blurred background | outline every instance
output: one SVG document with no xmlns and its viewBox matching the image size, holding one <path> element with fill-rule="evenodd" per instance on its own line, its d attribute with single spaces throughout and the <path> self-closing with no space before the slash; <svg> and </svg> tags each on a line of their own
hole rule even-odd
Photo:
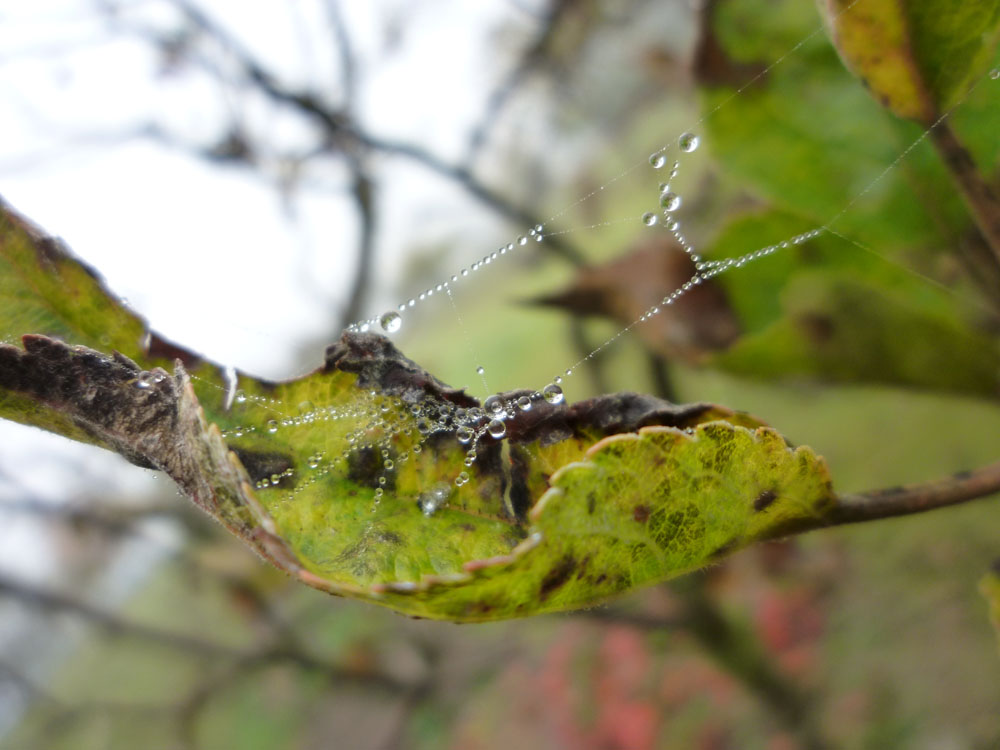
<svg viewBox="0 0 1000 750">
<path fill-rule="evenodd" d="M 653 171 L 647 157 L 689 129 L 701 138 L 675 179 L 684 234 L 708 257 L 737 256 L 829 222 L 921 133 L 883 113 L 841 66 L 807 0 L 542 0 L 235 3 L 224 0 L 0 0 L 0 196 L 62 239 L 161 333 L 218 361 L 267 378 L 289 378 L 314 368 L 345 325 L 395 307 L 543 222 L 548 239 L 517 250 L 456 289 L 453 306 L 439 295 L 408 312 L 395 343 L 447 383 L 487 395 L 475 368 L 482 366 L 491 391 L 540 386 L 594 350 L 691 275 L 664 224 L 643 225 L 669 169 Z M 705 572 L 585 612 L 474 626 L 414 620 L 291 584 L 189 505 L 168 480 L 95 449 L 4 422 L 0 436 L 0 748 L 762 748 L 994 748 L 1000 740 L 1000 659 L 976 582 L 999 554 L 995 500 L 762 545 Z M 627 333 L 576 370 L 564 385 L 571 400 L 618 389 L 747 410 L 828 458 L 838 490 L 853 491 L 928 479 L 995 460 L 1000 441 L 996 359 L 1000 281 L 933 151 L 922 146 L 863 196 L 836 226 L 854 242 L 825 237 L 721 277 L 716 290 Z M 985 174 L 997 175 L 997 89 L 986 81 L 951 117 Z"/>
</svg>

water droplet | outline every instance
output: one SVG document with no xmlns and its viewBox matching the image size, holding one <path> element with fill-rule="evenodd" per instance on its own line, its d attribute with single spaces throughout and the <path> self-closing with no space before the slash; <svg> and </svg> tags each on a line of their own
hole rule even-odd
<svg viewBox="0 0 1000 750">
<path fill-rule="evenodd" d="M 996 80 L 1000 79 L 1000 68 L 994 68 L 989 72 L 989 76 L 992 80 Z"/>
<path fill-rule="evenodd" d="M 504 410 L 504 404 L 502 399 L 499 395 L 494 395 L 489 397 L 484 401 L 483 406 L 488 414 L 501 414 Z"/>
<path fill-rule="evenodd" d="M 560 386 L 554 383 L 552 383 L 544 387 L 542 393 L 543 397 L 549 404 L 558 404 L 562 402 L 564 397 L 563 392 Z"/>
<path fill-rule="evenodd" d="M 672 191 L 667 191 L 660 196 L 660 204 L 663 209 L 668 212 L 676 211 L 681 205 L 682 201 L 681 197 Z"/>
<path fill-rule="evenodd" d="M 469 481 L 469 475 L 467 472 L 463 471 L 456 477 L 455 482 L 455 486 L 461 486 L 465 484 Z"/>
<path fill-rule="evenodd" d="M 671 231 L 675 231 L 679 229 L 680 223 L 675 219 L 669 219 L 665 225 L 667 229 Z"/>
<path fill-rule="evenodd" d="M 147 371 L 142 371 L 137 378 L 135 382 L 137 388 L 144 389 L 150 389 L 154 383 L 153 376 L 155 375 L 151 372 Z"/>
<path fill-rule="evenodd" d="M 394 467 L 394 462 L 390 459 L 386 459 L 383 463 L 383 468 L 388 471 L 388 470 L 392 470 Z"/>
<path fill-rule="evenodd" d="M 647 226 L 653 226 L 657 223 L 658 219 L 657 215 L 650 212 L 646 212 L 641 216 L 643 223 Z"/>
<path fill-rule="evenodd" d="M 267 429 L 269 433 L 276 433 L 279 426 L 277 420 L 273 419 L 267 421 Z"/>
<path fill-rule="evenodd" d="M 402 317 L 396 311 L 390 311 L 383 314 L 379 320 L 382 330 L 388 333 L 393 333 L 398 331 L 402 324 Z"/>
<path fill-rule="evenodd" d="M 526 237 L 522 235 L 517 238 L 517 243 L 518 245 L 523 246 L 527 244 L 527 237 Z"/>
<path fill-rule="evenodd" d="M 517 399 L 517 404 L 518 408 L 522 411 L 530 411 L 532 407 L 532 403 L 531 399 L 527 396 L 522 396 Z"/>
<path fill-rule="evenodd" d="M 474 435 L 473 430 L 467 426 L 462 425 L 456 431 L 456 437 L 459 442 L 463 444 L 469 443 L 472 439 Z"/>
<path fill-rule="evenodd" d="M 235 401 L 238 403 L 243 403 L 247 400 L 247 396 L 243 390 L 237 390 L 235 396 Z"/>
<path fill-rule="evenodd" d="M 482 375 L 485 373 L 485 368 L 482 366 L 477 366 L 476 370 L 477 374 Z"/>
<path fill-rule="evenodd" d="M 425 516 L 429 517 L 435 513 L 439 508 L 446 504 L 452 492 L 451 487 L 446 484 L 441 483 L 436 485 L 420 496 L 418 503 L 421 510 Z"/>
<path fill-rule="evenodd" d="M 688 153 L 695 151 L 698 148 L 700 141 L 699 137 L 693 133 L 689 132 L 685 132 L 679 137 L 678 142 L 681 151 Z"/>
<path fill-rule="evenodd" d="M 651 154 L 649 158 L 649 162 L 653 168 L 658 169 L 662 168 L 666 162 L 666 157 L 662 152 L 658 151 Z"/>
<path fill-rule="evenodd" d="M 488 423 L 487 430 L 491 437 L 497 439 L 501 439 L 506 433 L 506 425 L 501 419 L 493 419 Z"/>
</svg>

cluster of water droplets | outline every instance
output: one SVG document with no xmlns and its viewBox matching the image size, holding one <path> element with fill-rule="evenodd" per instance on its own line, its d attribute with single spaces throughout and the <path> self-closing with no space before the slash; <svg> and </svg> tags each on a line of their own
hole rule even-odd
<svg viewBox="0 0 1000 750">
<path fill-rule="evenodd" d="M 819 228 L 797 235 L 779 243 L 754 250 L 737 257 L 723 260 L 703 260 L 687 237 L 682 233 L 680 221 L 674 216 L 683 203 L 682 196 L 673 190 L 671 182 L 679 173 L 681 162 L 677 160 L 673 162 L 668 181 L 659 183 L 659 203 L 662 214 L 647 212 L 642 215 L 641 220 L 646 226 L 653 227 L 661 225 L 670 232 L 681 248 L 691 259 L 695 265 L 696 273 L 684 283 L 663 297 L 660 304 L 672 305 L 684 294 L 708 279 L 732 268 L 740 268 L 753 261 L 794 245 L 798 245 L 820 235 L 824 230 Z M 683 154 L 693 153 L 700 144 L 700 137 L 691 132 L 685 132 L 677 139 L 677 148 Z M 667 163 L 668 147 L 652 153 L 649 158 L 650 165 L 655 169 L 662 169 Z M 645 312 L 636 322 L 644 321 L 660 312 L 660 306 L 654 306 Z"/>
<path fill-rule="evenodd" d="M 222 432 L 223 438 L 241 438 L 257 433 L 275 434 L 279 432 L 310 429 L 303 436 L 303 442 L 316 435 L 316 425 L 327 425 L 329 429 L 323 434 L 325 443 L 336 447 L 330 451 L 317 451 L 309 455 L 304 465 L 295 469 L 288 468 L 257 480 L 254 487 L 259 490 L 278 489 L 287 491 L 286 500 L 290 500 L 335 471 L 342 474 L 349 469 L 351 460 L 376 462 L 373 513 L 392 484 L 398 468 L 422 453 L 429 438 L 440 433 L 449 434 L 465 448 L 464 464 L 467 470 L 475 465 L 483 440 L 503 440 L 507 433 L 507 423 L 520 412 L 530 411 L 539 401 L 557 405 L 563 401 L 563 392 L 557 383 L 551 383 L 539 391 L 508 398 L 498 393 L 486 399 L 482 406 L 462 407 L 448 401 L 428 398 L 413 404 L 375 390 L 356 389 L 349 404 L 317 406 L 307 400 L 299 404 L 297 415 L 282 414 L 287 405 L 281 400 L 248 394 L 242 390 L 235 392 L 234 406 L 256 417 Z M 461 470 L 450 484 L 442 483 L 420 495 L 417 502 L 423 513 L 428 516 L 447 504 L 454 490 L 471 481 L 469 471 Z M 139 377 L 136 384 L 143 388 L 148 378 Z M 295 482 L 284 481 L 294 476 Z"/>
</svg>

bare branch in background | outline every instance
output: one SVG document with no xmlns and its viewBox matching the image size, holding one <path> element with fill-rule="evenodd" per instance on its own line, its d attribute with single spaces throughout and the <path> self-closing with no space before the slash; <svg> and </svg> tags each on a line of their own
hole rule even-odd
<svg viewBox="0 0 1000 750">
<path fill-rule="evenodd" d="M 359 233 L 357 251 L 357 264 L 354 278 L 348 300 L 341 317 L 341 328 L 346 328 L 361 317 L 366 304 L 374 259 L 374 236 L 376 224 L 373 190 L 374 186 L 364 167 L 355 160 L 350 160 L 353 177 L 353 184 L 351 193 L 359 220 Z"/>
<path fill-rule="evenodd" d="M 325 146 L 353 152 L 356 158 L 362 157 L 356 151 L 358 146 L 387 155 L 406 158 L 459 185 L 483 204 L 522 226 L 534 226 L 545 221 L 543 216 L 529 209 L 517 206 L 483 183 L 467 168 L 449 164 L 421 146 L 376 136 L 361 129 L 344 109 L 327 104 L 313 92 L 294 89 L 283 84 L 246 49 L 194 5 L 183 0 L 173 0 L 173 4 L 183 13 L 187 21 L 200 32 L 214 40 L 233 57 L 245 76 L 257 89 L 275 102 L 289 106 L 316 122 L 323 129 Z M 578 265 L 583 262 L 583 254 L 565 239 L 550 236 L 541 246 L 568 261 Z M 146 30 L 144 35 L 154 34 Z"/>
<path fill-rule="evenodd" d="M 353 51 L 349 34 L 343 18 L 340 6 L 340 0 L 324 0 L 323 5 L 328 19 L 341 67 L 341 81 L 346 109 L 352 109 L 355 98 L 356 82 L 357 75 Z"/>
</svg>

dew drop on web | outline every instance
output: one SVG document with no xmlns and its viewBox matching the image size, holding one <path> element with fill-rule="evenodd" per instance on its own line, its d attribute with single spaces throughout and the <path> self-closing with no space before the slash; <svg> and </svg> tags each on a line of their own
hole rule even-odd
<svg viewBox="0 0 1000 750">
<path fill-rule="evenodd" d="M 660 204 L 663 209 L 668 212 L 673 212 L 680 208 L 682 201 L 681 197 L 677 194 L 671 191 L 667 191 L 660 196 Z"/>
<path fill-rule="evenodd" d="M 497 439 L 501 439 L 506 433 L 506 425 L 501 419 L 493 419 L 488 423 L 487 430 L 491 437 Z"/>
<path fill-rule="evenodd" d="M 679 137 L 678 142 L 679 147 L 683 152 L 690 153 L 694 151 L 698 148 L 700 141 L 699 137 L 693 133 L 689 132 L 685 132 Z"/>
<path fill-rule="evenodd" d="M 497 395 L 492 395 L 485 400 L 483 404 L 484 409 L 486 410 L 488 414 L 500 414 L 504 412 L 504 404 L 502 398 Z"/>
<path fill-rule="evenodd" d="M 666 161 L 666 157 L 663 153 L 658 151 L 651 154 L 649 158 L 649 162 L 652 167 L 656 169 L 660 169 L 665 165 Z"/>
<path fill-rule="evenodd" d="M 643 223 L 647 226 L 653 226 L 657 223 L 658 219 L 657 215 L 651 212 L 646 212 L 641 216 Z"/>
<path fill-rule="evenodd" d="M 549 383 L 542 391 L 543 398 L 550 404 L 558 404 L 562 402 L 564 397 L 562 389 L 560 386 L 554 383 Z"/>
<path fill-rule="evenodd" d="M 402 322 L 402 317 L 396 311 L 390 311 L 383 314 L 379 320 L 382 330 L 388 333 L 392 333 L 396 332 L 401 328 Z"/>
</svg>

